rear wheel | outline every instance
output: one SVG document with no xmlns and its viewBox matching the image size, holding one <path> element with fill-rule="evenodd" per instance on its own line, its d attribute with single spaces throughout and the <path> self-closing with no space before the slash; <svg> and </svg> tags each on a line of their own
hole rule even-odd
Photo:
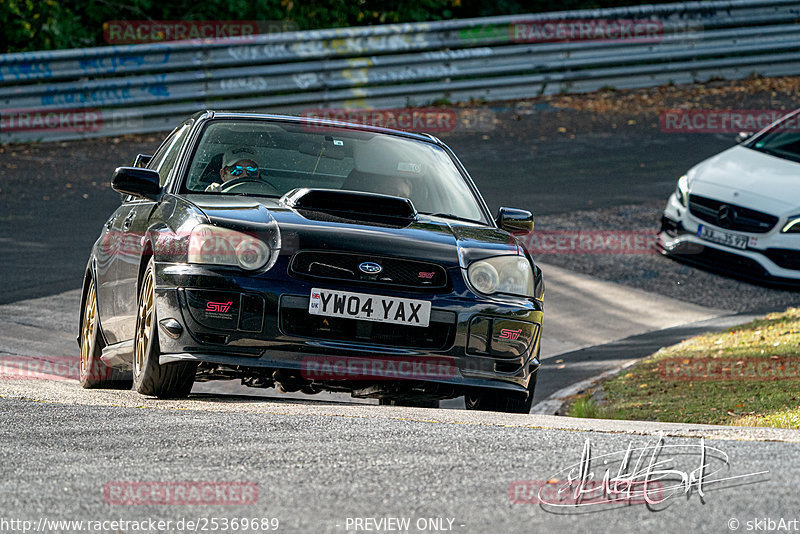
<svg viewBox="0 0 800 534">
<path fill-rule="evenodd" d="M 142 279 L 138 305 L 137 318 L 134 346 L 134 359 L 133 374 L 135 390 L 141 394 L 163 398 L 178 398 L 188 396 L 194 381 L 197 364 L 192 362 L 176 362 L 163 365 L 159 363 L 160 349 L 157 330 L 154 283 L 154 267 L 151 259 Z"/>
<path fill-rule="evenodd" d="M 99 332 L 99 318 L 94 280 L 90 278 L 81 319 L 80 336 L 80 358 L 79 381 L 83 388 L 98 388 L 131 389 L 130 372 L 109 368 L 100 358 L 103 347 L 102 337 Z"/>
<path fill-rule="evenodd" d="M 538 372 L 538 370 L 531 376 L 529 384 L 527 397 L 518 393 L 501 390 L 491 390 L 487 389 L 471 392 L 465 395 L 466 410 L 493 411 L 511 413 L 530 413 L 532 405 Z"/>
</svg>

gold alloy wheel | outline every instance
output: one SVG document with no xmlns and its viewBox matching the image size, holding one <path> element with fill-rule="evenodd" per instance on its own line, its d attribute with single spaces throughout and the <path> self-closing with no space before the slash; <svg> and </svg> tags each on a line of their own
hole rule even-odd
<svg viewBox="0 0 800 534">
<path fill-rule="evenodd" d="M 145 368 L 145 361 L 152 336 L 153 325 L 154 295 L 152 277 L 149 272 L 143 281 L 144 285 L 138 310 L 138 316 L 135 349 L 135 367 L 137 375 L 143 373 Z"/>
<path fill-rule="evenodd" d="M 94 283 L 91 280 L 86 300 L 83 318 L 83 323 L 81 333 L 81 344 L 80 373 L 82 377 L 86 376 L 90 368 L 90 358 L 92 358 L 91 350 L 93 349 L 92 342 L 96 326 L 96 297 Z"/>
</svg>

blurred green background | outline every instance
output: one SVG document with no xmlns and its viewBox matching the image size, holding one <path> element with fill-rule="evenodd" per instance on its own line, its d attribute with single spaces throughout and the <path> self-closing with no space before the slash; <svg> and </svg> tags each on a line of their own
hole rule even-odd
<svg viewBox="0 0 800 534">
<path fill-rule="evenodd" d="M 396 0 L 181 0 L 174 1 L 155 0 L 0 0 L 0 53 L 100 46 L 105 45 L 103 34 L 103 22 L 115 20 L 255 20 L 284 21 L 300 30 L 407 22 L 428 21 L 562 10 L 632 5 L 640 3 L 636 0 L 563 0 L 558 3 L 542 0 L 416 0 L 412 2 Z"/>
</svg>

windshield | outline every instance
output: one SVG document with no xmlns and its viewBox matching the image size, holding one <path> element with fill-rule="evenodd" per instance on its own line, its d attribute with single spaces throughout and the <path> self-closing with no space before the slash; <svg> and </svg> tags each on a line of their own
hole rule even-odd
<svg viewBox="0 0 800 534">
<path fill-rule="evenodd" d="M 745 145 L 749 148 L 781 158 L 793 161 L 800 162 L 800 132 L 797 127 L 797 115 L 791 114 L 773 126 L 766 132 Z"/>
<path fill-rule="evenodd" d="M 321 188 L 376 193 L 409 198 L 418 212 L 482 222 L 486 222 L 477 199 L 445 150 L 433 144 L 389 135 L 336 127 L 255 120 L 214 120 L 207 125 L 193 155 L 183 190 L 189 192 L 223 195 L 247 195 L 279 197 L 297 188 Z"/>
</svg>

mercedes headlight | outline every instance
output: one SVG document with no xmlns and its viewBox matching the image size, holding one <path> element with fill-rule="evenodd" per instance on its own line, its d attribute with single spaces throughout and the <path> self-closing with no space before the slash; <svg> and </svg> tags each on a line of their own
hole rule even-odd
<svg viewBox="0 0 800 534">
<path fill-rule="evenodd" d="M 786 224 L 782 227 L 781 232 L 784 233 L 800 233 L 800 215 L 794 215 L 789 217 Z"/>
<path fill-rule="evenodd" d="M 534 282 L 532 269 L 529 261 L 524 256 L 500 256 L 477 261 L 471 264 L 467 271 L 469 282 L 478 292 L 489 295 L 496 293 L 504 293 L 530 297 L 534 297 Z"/>
<path fill-rule="evenodd" d="M 268 243 L 246 233 L 206 224 L 199 224 L 193 228 L 189 239 L 188 254 L 188 262 L 192 263 L 231 266 L 237 266 L 245 270 L 252 271 L 264 268 L 268 269 L 272 267 L 277 259 L 280 247 L 280 237 L 276 224 L 272 229 Z"/>
<path fill-rule="evenodd" d="M 688 207 L 688 202 L 689 188 L 687 175 L 684 175 L 679 178 L 676 189 L 675 194 L 678 201 L 683 207 Z"/>
</svg>

